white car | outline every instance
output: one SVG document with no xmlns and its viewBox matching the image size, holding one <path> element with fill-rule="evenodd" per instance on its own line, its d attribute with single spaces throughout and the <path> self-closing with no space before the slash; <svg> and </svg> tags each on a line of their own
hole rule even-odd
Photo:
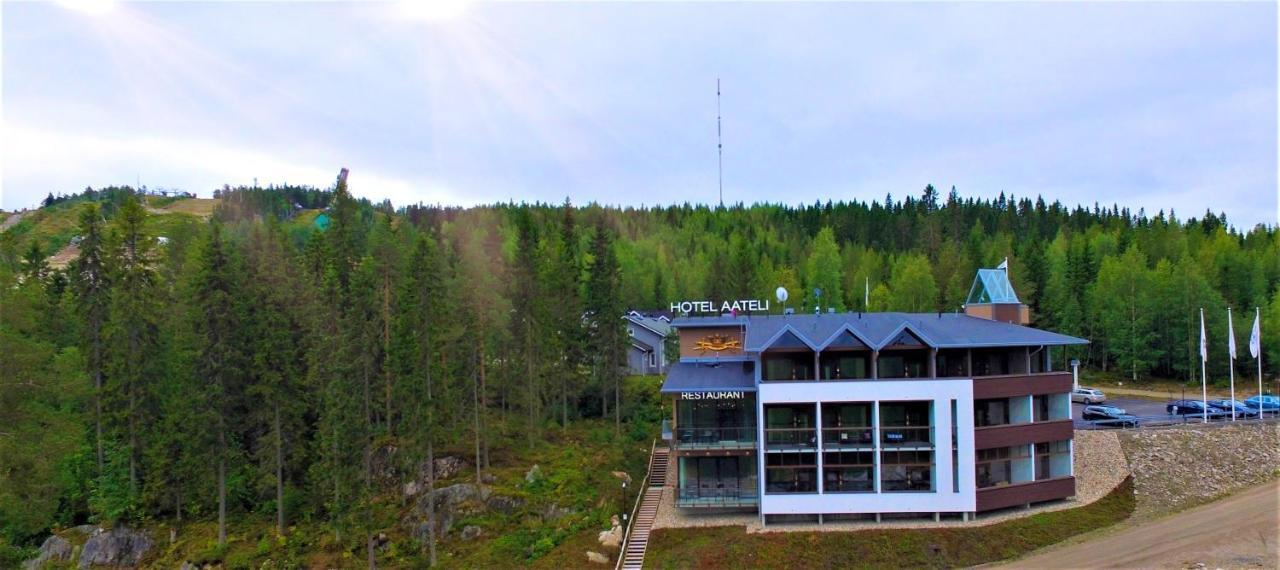
<svg viewBox="0 0 1280 570">
<path fill-rule="evenodd" d="M 1075 388 L 1071 394 L 1071 398 L 1072 402 L 1077 402 L 1087 404 L 1098 404 L 1106 401 L 1106 395 L 1101 391 L 1094 388 Z"/>
</svg>

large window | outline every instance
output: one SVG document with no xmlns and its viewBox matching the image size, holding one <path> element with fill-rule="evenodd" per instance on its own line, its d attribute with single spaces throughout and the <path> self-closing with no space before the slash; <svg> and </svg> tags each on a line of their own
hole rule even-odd
<svg viewBox="0 0 1280 570">
<path fill-rule="evenodd" d="M 730 457 L 679 457 L 679 499 L 686 504 L 732 504 L 758 497 L 758 488 L 756 466 L 754 456 L 734 456 Z"/>
<path fill-rule="evenodd" d="M 823 444 L 826 449 L 870 447 L 874 444 L 870 403 L 824 403 L 822 410 Z"/>
<path fill-rule="evenodd" d="M 874 483 L 873 479 L 874 461 L 873 453 L 869 451 L 845 451 L 841 452 L 827 452 L 823 454 L 824 492 L 874 492 Z"/>
<path fill-rule="evenodd" d="M 863 352 L 842 351 L 822 352 L 820 356 L 822 379 L 861 379 L 870 377 L 870 364 L 869 353 Z"/>
<path fill-rule="evenodd" d="M 816 409 L 814 404 L 790 404 L 786 405 L 765 405 L 765 428 L 766 448 L 773 449 L 806 448 L 815 448 L 817 444 L 817 434 Z"/>
<path fill-rule="evenodd" d="M 881 353 L 877 361 L 877 378 L 922 378 L 928 376 L 927 363 L 927 351 L 905 351 L 901 352 Z"/>
<path fill-rule="evenodd" d="M 1040 443 L 1035 443 L 1035 479 L 1040 480 L 1070 475 L 1070 445 L 1068 441 L 1059 441 Z"/>
<path fill-rule="evenodd" d="M 932 412 L 932 402 L 881 402 L 879 410 L 880 436 L 882 447 L 930 447 L 933 443 Z"/>
<path fill-rule="evenodd" d="M 999 398 L 997 399 L 983 399 L 975 400 L 974 408 L 975 426 L 979 427 L 988 426 L 1005 425 L 1010 423 L 1009 406 L 1008 398 Z"/>
<path fill-rule="evenodd" d="M 814 357 L 813 352 L 803 351 L 796 352 L 767 352 L 763 359 L 763 379 L 769 381 L 791 381 L 812 380 L 816 379 L 813 373 Z"/>
<path fill-rule="evenodd" d="M 817 476 L 816 453 L 811 452 L 803 453 L 766 453 L 766 492 L 773 493 L 817 493 Z"/>
<path fill-rule="evenodd" d="M 932 491 L 934 487 L 933 477 L 934 469 L 934 451 L 885 449 L 881 451 L 881 489 L 885 492 L 916 491 Z"/>
<path fill-rule="evenodd" d="M 956 349 L 944 349 L 938 351 L 937 360 L 937 375 L 941 377 L 968 377 L 969 373 L 967 363 L 967 355 L 966 350 Z"/>
<path fill-rule="evenodd" d="M 723 446 L 739 443 L 753 447 L 756 440 L 756 407 L 753 393 L 749 393 L 742 399 L 704 400 L 676 400 L 677 423 L 676 428 L 677 445 L 684 447 L 711 446 Z"/>
</svg>

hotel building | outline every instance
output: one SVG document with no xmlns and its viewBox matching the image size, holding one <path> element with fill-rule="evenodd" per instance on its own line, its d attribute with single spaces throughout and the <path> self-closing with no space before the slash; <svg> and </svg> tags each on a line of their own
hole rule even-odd
<svg viewBox="0 0 1280 570">
<path fill-rule="evenodd" d="M 1056 348 L 1087 343 L 1082 339 L 1027 327 L 1028 309 L 1018 301 L 1004 270 L 979 270 L 963 313 L 841 313 L 687 316 L 672 320 L 679 337 L 680 360 L 671 366 L 661 391 L 674 401 L 669 437 L 675 464 L 676 507 L 692 509 L 755 509 L 766 523 L 784 520 L 827 520 L 905 515 L 967 518 L 976 513 L 1074 496 L 1070 377 Z"/>
</svg>

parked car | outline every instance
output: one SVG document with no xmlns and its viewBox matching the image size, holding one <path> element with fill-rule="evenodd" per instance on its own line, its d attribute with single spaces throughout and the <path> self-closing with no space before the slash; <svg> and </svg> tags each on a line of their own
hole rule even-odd
<svg viewBox="0 0 1280 570">
<path fill-rule="evenodd" d="M 1100 425 L 1113 425 L 1123 427 L 1137 427 L 1140 423 L 1139 419 L 1135 416 L 1127 413 L 1125 409 L 1114 406 L 1100 405 L 1091 405 L 1085 407 L 1082 414 L 1083 420 L 1091 420 Z"/>
<path fill-rule="evenodd" d="M 1252 408 L 1237 400 L 1221 399 L 1216 400 L 1209 400 L 1209 404 L 1224 411 L 1228 417 L 1234 408 L 1236 417 L 1254 417 L 1258 415 L 1258 409 Z"/>
<path fill-rule="evenodd" d="M 1211 418 L 1218 418 L 1223 416 L 1224 411 L 1210 404 L 1206 409 L 1204 403 L 1200 400 L 1176 400 L 1166 405 L 1167 412 L 1172 415 L 1206 415 Z"/>
<path fill-rule="evenodd" d="M 1078 402 L 1088 404 L 1098 404 L 1106 401 L 1106 397 L 1104 393 L 1097 389 L 1080 387 L 1073 390 L 1071 394 L 1071 398 L 1072 402 Z"/>
<path fill-rule="evenodd" d="M 1245 400 L 1244 403 L 1247 406 L 1256 410 L 1259 408 L 1263 411 L 1269 412 L 1280 411 L 1280 396 L 1271 395 L 1256 395 Z"/>
</svg>

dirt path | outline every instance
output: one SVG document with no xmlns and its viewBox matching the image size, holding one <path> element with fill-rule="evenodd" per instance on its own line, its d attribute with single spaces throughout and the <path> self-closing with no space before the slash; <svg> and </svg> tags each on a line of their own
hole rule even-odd
<svg viewBox="0 0 1280 570">
<path fill-rule="evenodd" d="M 13 212 L 1 222 L 0 220 L 0 232 L 4 231 L 20 222 L 23 218 L 23 214 L 19 212 Z"/>
<path fill-rule="evenodd" d="M 1034 569 L 1055 568 L 1185 568 L 1202 561 L 1209 568 L 1277 568 L 1277 542 L 1280 538 L 1280 480 L 1275 480 L 1224 499 L 1155 521 L 1101 532 L 1093 538 L 1063 547 L 1051 548 L 1039 554 L 1015 562 L 1005 567 Z"/>
</svg>

